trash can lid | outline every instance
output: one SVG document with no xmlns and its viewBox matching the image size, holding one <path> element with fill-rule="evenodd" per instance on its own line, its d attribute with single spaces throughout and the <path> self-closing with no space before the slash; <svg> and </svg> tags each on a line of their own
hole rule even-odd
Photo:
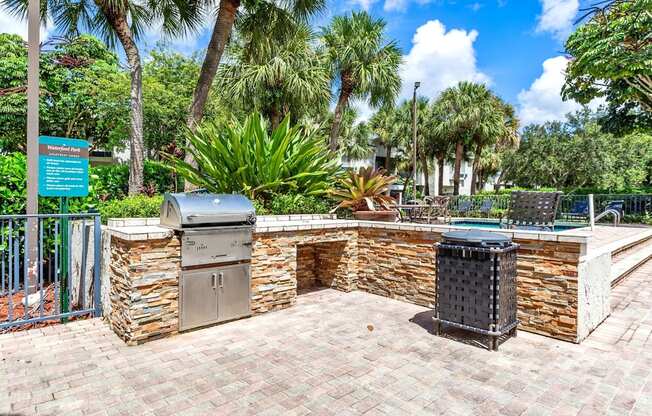
<svg viewBox="0 0 652 416">
<path fill-rule="evenodd" d="M 473 246 L 490 247 L 505 247 L 511 244 L 511 237 L 498 233 L 476 230 L 469 230 L 467 231 L 452 231 L 443 234 L 444 243 Z"/>
</svg>

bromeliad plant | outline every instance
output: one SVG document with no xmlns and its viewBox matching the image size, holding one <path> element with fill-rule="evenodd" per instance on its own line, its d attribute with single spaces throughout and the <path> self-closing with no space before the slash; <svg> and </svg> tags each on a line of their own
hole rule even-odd
<svg viewBox="0 0 652 416">
<path fill-rule="evenodd" d="M 184 150 L 191 153 L 198 167 L 195 167 L 174 156 L 165 155 L 179 175 L 199 187 L 215 193 L 242 193 L 253 199 L 267 199 L 274 193 L 299 193 L 307 195 L 321 195 L 326 193 L 332 184 L 339 169 L 339 165 L 336 159 L 328 150 L 322 138 L 314 134 L 308 133 L 300 126 L 291 126 L 287 116 L 270 135 L 263 117 L 259 114 L 253 114 L 246 118 L 244 125 L 234 122 L 230 127 L 208 123 L 198 128 L 195 133 L 188 132 L 188 145 Z"/>
<path fill-rule="evenodd" d="M 347 176 L 339 181 L 339 188 L 331 190 L 330 195 L 340 202 L 333 211 L 342 208 L 349 208 L 352 212 L 363 211 L 390 211 L 395 203 L 395 199 L 388 195 L 390 187 L 396 180 L 396 176 L 387 176 L 382 169 L 374 169 L 370 167 L 366 168 L 362 167 L 357 172 L 352 170 L 348 172 Z"/>
</svg>

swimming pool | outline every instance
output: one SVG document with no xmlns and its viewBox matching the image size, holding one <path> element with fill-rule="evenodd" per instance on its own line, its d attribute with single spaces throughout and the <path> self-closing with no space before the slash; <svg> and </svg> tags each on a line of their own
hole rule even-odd
<svg viewBox="0 0 652 416">
<path fill-rule="evenodd" d="M 455 220 L 451 222 L 451 225 L 468 228 L 500 229 L 500 224 L 496 220 L 495 222 L 491 221 L 468 220 Z M 585 225 L 581 224 L 556 224 L 553 231 L 563 231 L 585 227 Z"/>
</svg>

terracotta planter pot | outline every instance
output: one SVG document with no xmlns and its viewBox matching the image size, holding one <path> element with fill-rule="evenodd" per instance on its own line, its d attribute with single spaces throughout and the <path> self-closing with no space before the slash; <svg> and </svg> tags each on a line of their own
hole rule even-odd
<svg viewBox="0 0 652 416">
<path fill-rule="evenodd" d="M 365 221 L 395 222 L 398 217 L 398 211 L 357 211 L 353 213 L 355 219 Z"/>
</svg>

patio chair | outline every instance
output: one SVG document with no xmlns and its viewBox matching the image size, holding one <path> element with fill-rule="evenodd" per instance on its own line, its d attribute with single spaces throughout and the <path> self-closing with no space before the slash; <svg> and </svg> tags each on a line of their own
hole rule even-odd
<svg viewBox="0 0 652 416">
<path fill-rule="evenodd" d="M 583 219 L 587 218 L 589 214 L 589 210 L 588 201 L 584 200 L 575 201 L 569 212 L 563 214 L 566 218 L 571 219 Z"/>
<path fill-rule="evenodd" d="M 456 211 L 457 211 L 458 216 L 463 216 L 469 213 L 472 209 L 472 201 L 470 200 L 466 200 L 459 203 Z"/>
<path fill-rule="evenodd" d="M 493 207 L 494 201 L 491 199 L 487 199 L 483 200 L 482 204 L 479 210 L 481 214 L 486 215 L 487 219 L 490 215 L 491 210 Z"/>
<path fill-rule="evenodd" d="M 525 229 L 551 231 L 553 230 L 557 211 L 561 200 L 562 192 L 541 192 L 515 191 L 511 193 L 510 204 L 506 218 L 501 219 L 500 228 L 515 229 Z"/>
</svg>

